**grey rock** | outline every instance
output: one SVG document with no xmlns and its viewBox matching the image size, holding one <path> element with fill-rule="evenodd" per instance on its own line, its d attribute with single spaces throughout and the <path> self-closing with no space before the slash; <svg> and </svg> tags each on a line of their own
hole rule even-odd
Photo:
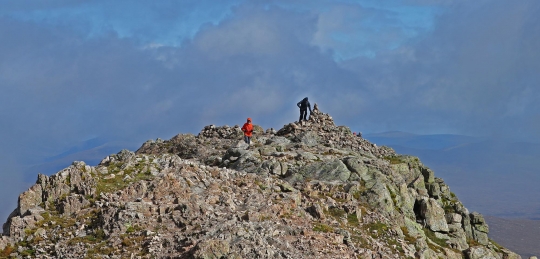
<svg viewBox="0 0 540 259">
<path fill-rule="evenodd" d="M 479 244 L 486 245 L 486 247 L 489 243 L 489 239 L 487 233 L 474 229 L 473 232 L 473 239 L 477 241 Z"/>
<path fill-rule="evenodd" d="M 310 131 L 302 133 L 300 133 L 297 137 L 297 139 L 303 144 L 309 147 L 316 146 L 318 143 L 319 137 L 317 133 Z"/>
<path fill-rule="evenodd" d="M 425 185 L 428 192 L 429 196 L 438 199 L 440 196 L 440 188 L 438 183 L 434 182 L 430 183 L 428 183 Z"/>
<path fill-rule="evenodd" d="M 490 250 L 486 247 L 482 246 L 474 246 L 476 247 L 471 247 L 468 249 L 464 251 L 464 253 L 467 259 L 498 259 L 498 257 Z"/>
<path fill-rule="evenodd" d="M 461 226 L 462 219 L 463 219 L 461 215 L 457 213 L 448 213 L 444 215 L 448 224 L 452 224 L 459 223 Z"/>
<path fill-rule="evenodd" d="M 456 249 L 462 251 L 468 248 L 469 248 L 469 246 L 467 242 L 467 238 L 464 230 L 462 229 L 455 229 L 453 232 L 451 229 L 451 233 L 449 233 L 450 240 L 447 242 L 452 249 Z"/>
<path fill-rule="evenodd" d="M 311 179 L 327 181 L 334 181 L 336 180 L 341 181 L 345 181 L 349 179 L 351 173 L 343 163 L 339 160 L 335 160 L 328 162 L 321 162 L 310 164 L 304 167 L 300 168 L 298 175 L 303 179 Z M 295 181 L 295 178 L 288 178 L 292 181 Z"/>
<path fill-rule="evenodd" d="M 67 216 L 71 216 L 73 214 L 90 205 L 90 202 L 83 197 L 84 196 L 76 195 L 71 195 L 73 196 L 69 196 L 65 197 L 65 200 L 61 201 L 58 208 L 60 212 L 61 213 Z"/>
<path fill-rule="evenodd" d="M 477 212 L 474 212 L 470 214 L 470 218 L 471 222 L 473 225 L 484 224 L 486 223 L 484 218 L 481 214 Z"/>
<path fill-rule="evenodd" d="M 448 232 L 449 230 L 448 226 L 446 222 L 444 210 L 440 206 L 435 199 L 431 198 L 424 198 L 419 200 L 420 216 L 424 219 L 426 224 L 432 231 L 439 232 Z"/>
<path fill-rule="evenodd" d="M 423 176 L 426 183 L 433 183 L 435 181 L 434 172 L 430 169 L 426 167 L 422 167 L 421 170 L 421 172 Z"/>
</svg>

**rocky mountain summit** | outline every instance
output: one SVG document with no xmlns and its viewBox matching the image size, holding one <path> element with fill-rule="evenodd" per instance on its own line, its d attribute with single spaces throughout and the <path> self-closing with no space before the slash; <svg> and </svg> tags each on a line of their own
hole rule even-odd
<svg viewBox="0 0 540 259">
<path fill-rule="evenodd" d="M 3 226 L 3 234 L 0 240 L 0 258 L 283 258 L 514 258 L 521 257 L 488 239 L 488 227 L 482 215 L 467 210 L 445 183 L 415 157 L 397 154 L 390 148 L 380 147 L 352 134 L 348 127 L 334 125 L 332 117 L 315 108 L 308 122 L 288 124 L 278 131 L 256 127 L 250 148 L 242 140 L 242 132 L 238 126 L 206 126 L 198 135 L 180 134 L 169 140 L 146 141 L 135 153 L 125 150 L 105 158 L 96 167 L 76 162 L 52 176 L 39 175 L 36 184 L 20 195 L 18 205 Z"/>
</svg>

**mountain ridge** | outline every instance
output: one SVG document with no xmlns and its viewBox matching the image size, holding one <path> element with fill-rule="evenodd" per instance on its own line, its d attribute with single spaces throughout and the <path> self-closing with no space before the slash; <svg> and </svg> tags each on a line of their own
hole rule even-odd
<svg viewBox="0 0 540 259">
<path fill-rule="evenodd" d="M 19 196 L 19 205 L 4 224 L 0 250 L 4 256 L 87 258 L 316 258 L 334 257 L 353 258 L 521 258 L 487 238 L 489 229 L 482 215 L 467 210 L 445 183 L 415 157 L 396 154 L 392 149 L 378 146 L 352 134 L 349 128 L 335 125 L 331 116 L 321 112 L 316 106 L 308 122 L 288 124 L 278 131 L 254 127 L 254 144 L 250 148 L 241 140 L 242 134 L 238 126 L 206 126 L 198 135 L 180 134 L 169 140 L 146 141 L 135 153 L 125 150 L 105 158 L 95 168 L 80 161 L 52 176 L 39 175 L 36 184 Z"/>
</svg>

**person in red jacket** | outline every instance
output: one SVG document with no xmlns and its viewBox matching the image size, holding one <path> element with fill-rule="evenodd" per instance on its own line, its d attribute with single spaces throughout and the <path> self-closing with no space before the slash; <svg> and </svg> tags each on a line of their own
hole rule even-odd
<svg viewBox="0 0 540 259">
<path fill-rule="evenodd" d="M 241 128 L 244 133 L 244 141 L 249 145 L 250 145 L 250 141 L 252 136 L 253 128 L 252 122 L 251 118 L 247 118 L 247 122 L 244 124 L 242 128 Z"/>
</svg>

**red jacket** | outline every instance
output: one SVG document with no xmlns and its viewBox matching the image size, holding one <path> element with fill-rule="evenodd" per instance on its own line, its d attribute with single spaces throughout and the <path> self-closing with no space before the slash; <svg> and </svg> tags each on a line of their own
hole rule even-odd
<svg viewBox="0 0 540 259">
<path fill-rule="evenodd" d="M 244 133 L 245 136 L 251 137 L 252 135 L 253 129 L 253 125 L 251 123 L 247 122 L 243 125 L 243 127 L 241 128 Z"/>
</svg>

